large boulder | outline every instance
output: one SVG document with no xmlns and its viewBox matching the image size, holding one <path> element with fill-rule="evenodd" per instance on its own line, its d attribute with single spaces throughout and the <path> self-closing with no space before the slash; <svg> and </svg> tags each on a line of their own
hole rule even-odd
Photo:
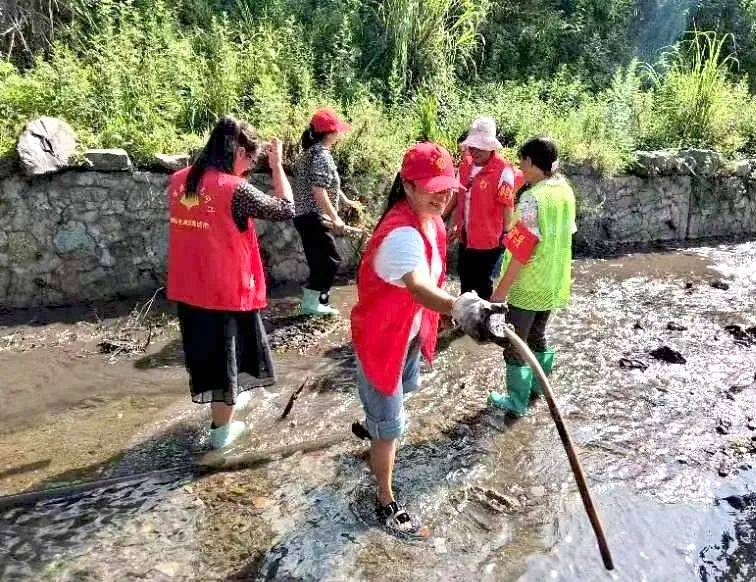
<svg viewBox="0 0 756 582">
<path fill-rule="evenodd" d="M 189 155 L 185 154 L 170 155 L 162 154 L 156 154 L 154 157 L 153 165 L 158 168 L 171 171 L 176 171 L 186 167 L 189 165 L 190 161 Z"/>
<path fill-rule="evenodd" d="M 725 166 L 725 161 L 723 156 L 719 153 L 715 151 L 706 149 L 688 149 L 679 151 L 680 156 L 691 173 L 701 176 L 708 176 L 716 174 L 719 170 Z"/>
<path fill-rule="evenodd" d="M 42 175 L 59 171 L 69 166 L 69 162 L 76 150 L 76 137 L 74 131 L 65 121 L 50 117 L 41 117 L 28 123 L 18 142 L 17 151 L 22 165 L 26 174 L 31 176 Z"/>
<path fill-rule="evenodd" d="M 635 152 L 635 162 L 631 167 L 632 174 L 642 177 L 649 177 L 663 175 L 672 175 L 681 172 L 681 160 L 673 151 L 667 150 L 659 150 L 655 151 L 639 151 Z"/>
<path fill-rule="evenodd" d="M 116 148 L 117 149 L 89 149 L 84 153 L 84 157 L 89 167 L 93 170 L 106 172 L 125 171 L 132 169 L 132 164 L 127 152 L 125 150 Z"/>
</svg>

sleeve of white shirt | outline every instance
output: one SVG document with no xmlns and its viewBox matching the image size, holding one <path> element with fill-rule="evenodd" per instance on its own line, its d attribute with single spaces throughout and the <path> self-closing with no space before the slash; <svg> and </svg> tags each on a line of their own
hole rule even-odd
<svg viewBox="0 0 756 582">
<path fill-rule="evenodd" d="M 509 188 L 514 188 L 515 182 L 515 175 L 512 167 L 507 167 L 502 171 L 498 185 L 499 189 L 506 184 Z"/>
<path fill-rule="evenodd" d="M 420 233 L 414 227 L 399 227 L 391 232 L 381 243 L 375 256 L 373 266 L 377 275 L 386 282 L 399 287 L 405 287 L 402 277 L 421 268 L 428 272 L 428 267 L 424 242 Z"/>
<path fill-rule="evenodd" d="M 522 197 L 519 203 L 520 220 L 525 228 L 540 239 L 542 238 L 539 228 L 537 200 L 531 195 L 525 193 Z"/>
</svg>

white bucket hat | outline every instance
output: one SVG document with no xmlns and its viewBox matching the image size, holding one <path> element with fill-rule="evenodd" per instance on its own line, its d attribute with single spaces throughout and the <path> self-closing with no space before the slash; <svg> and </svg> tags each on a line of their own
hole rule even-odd
<svg viewBox="0 0 756 582">
<path fill-rule="evenodd" d="M 497 138 L 496 124 L 493 118 L 489 117 L 479 117 L 474 120 L 471 126 L 466 139 L 462 142 L 462 146 L 470 148 L 471 147 L 486 151 L 495 151 L 503 147 Z"/>
</svg>

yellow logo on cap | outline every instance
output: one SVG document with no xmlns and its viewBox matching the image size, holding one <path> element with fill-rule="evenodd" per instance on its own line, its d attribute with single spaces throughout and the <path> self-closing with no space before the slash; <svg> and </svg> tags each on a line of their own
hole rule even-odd
<svg viewBox="0 0 756 582">
<path fill-rule="evenodd" d="M 443 158 L 443 157 L 440 156 L 435 159 L 434 163 L 436 167 L 440 170 L 444 170 L 446 166 L 446 162 Z"/>
</svg>

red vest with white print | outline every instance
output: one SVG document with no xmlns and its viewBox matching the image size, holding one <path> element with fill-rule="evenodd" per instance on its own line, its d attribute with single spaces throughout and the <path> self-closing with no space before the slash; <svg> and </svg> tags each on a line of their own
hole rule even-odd
<svg viewBox="0 0 756 582">
<path fill-rule="evenodd" d="M 464 193 L 458 194 L 458 202 L 456 208 L 456 223 L 458 232 L 465 228 L 465 244 L 467 248 L 484 250 L 485 249 L 501 248 L 504 229 L 504 206 L 499 198 L 499 183 L 503 172 L 509 167 L 514 172 L 514 167 L 496 152 L 487 164 L 471 179 L 473 164 L 471 155 L 464 156 L 459 168 L 459 179 L 468 190 Z M 465 225 L 465 212 L 469 214 Z M 465 205 L 465 200 L 469 200 L 469 204 Z"/>
<path fill-rule="evenodd" d="M 261 309 L 267 305 L 265 278 L 253 219 L 249 219 L 247 231 L 240 232 L 231 214 L 231 205 L 234 191 L 245 179 L 209 168 L 199 182 L 197 197 L 186 197 L 185 186 L 189 168 L 185 168 L 171 175 L 168 190 L 170 223 L 169 228 L 167 295 L 169 299 L 202 308 L 229 311 L 249 311 Z"/>
<path fill-rule="evenodd" d="M 407 289 L 386 282 L 377 275 L 374 266 L 374 259 L 383 240 L 395 229 L 408 226 L 415 228 L 421 235 L 425 245 L 427 262 L 430 271 L 433 251 L 431 242 L 422 229 L 417 215 L 406 201 L 402 201 L 392 208 L 377 228 L 368 243 L 360 264 L 357 281 L 358 301 L 351 314 L 351 325 L 353 345 L 366 377 L 377 390 L 387 396 L 394 394 L 400 381 L 413 321 L 417 313 L 422 310 L 422 322 L 420 332 L 421 350 L 426 359 L 432 363 L 437 342 L 439 314 L 420 305 Z M 440 287 L 445 279 L 446 265 L 446 236 L 443 221 L 439 216 L 433 220 L 442 267 L 441 275 L 435 283 Z"/>
</svg>

